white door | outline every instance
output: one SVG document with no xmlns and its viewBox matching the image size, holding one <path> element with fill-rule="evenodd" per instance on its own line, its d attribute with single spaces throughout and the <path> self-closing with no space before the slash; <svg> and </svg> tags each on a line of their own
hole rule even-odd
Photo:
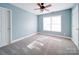
<svg viewBox="0 0 79 59">
<path fill-rule="evenodd" d="M 4 10 L 2 10 L 0 16 L 1 14 L 1 25 L 0 23 L 1 27 L 0 26 L 1 30 L 0 33 L 1 33 L 0 37 L 2 37 L 0 39 L 1 43 L 1 47 L 9 44 L 10 42 L 10 11 Z"/>
<path fill-rule="evenodd" d="M 1 20 L 1 9 L 0 12 L 0 47 L 1 45 L 1 23 L 2 25 Z"/>
<path fill-rule="evenodd" d="M 79 18 L 78 13 L 78 5 L 75 5 L 77 6 L 73 9 L 72 14 L 72 39 L 78 48 L 78 42 L 79 44 L 78 39 L 79 41 L 78 34 L 78 20 L 79 22 L 78 16 Z"/>
</svg>

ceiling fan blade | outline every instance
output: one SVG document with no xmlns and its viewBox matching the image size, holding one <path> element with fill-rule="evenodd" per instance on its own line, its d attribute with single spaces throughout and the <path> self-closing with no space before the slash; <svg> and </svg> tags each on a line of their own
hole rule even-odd
<svg viewBox="0 0 79 59">
<path fill-rule="evenodd" d="M 37 3 L 38 6 L 41 7 L 40 3 Z"/>
<path fill-rule="evenodd" d="M 37 9 L 33 9 L 35 10 L 39 10 L 41 8 L 35 8 Z"/>
<path fill-rule="evenodd" d="M 53 6 L 50 4 L 46 6 L 44 7 L 46 8 Z"/>
</svg>

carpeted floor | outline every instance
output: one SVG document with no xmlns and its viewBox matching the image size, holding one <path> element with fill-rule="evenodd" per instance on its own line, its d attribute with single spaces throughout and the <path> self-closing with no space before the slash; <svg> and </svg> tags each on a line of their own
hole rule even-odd
<svg viewBox="0 0 79 59">
<path fill-rule="evenodd" d="M 33 36 L 32 37 L 26 38 L 22 40 L 17 42 L 4 47 L 1 47 L 0 50 L 0 55 L 78 55 L 79 53 L 79 51 L 72 41 L 70 39 L 55 37 L 47 36 L 39 34 Z"/>
</svg>

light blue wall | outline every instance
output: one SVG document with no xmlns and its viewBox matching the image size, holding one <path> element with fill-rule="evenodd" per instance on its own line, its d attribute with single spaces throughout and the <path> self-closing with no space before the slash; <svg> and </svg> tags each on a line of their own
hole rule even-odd
<svg viewBox="0 0 79 59">
<path fill-rule="evenodd" d="M 66 36 L 67 37 L 71 37 L 71 9 L 67 9 L 69 10 L 58 11 L 60 12 L 54 12 L 42 15 L 38 15 L 37 18 L 38 16 L 38 22 L 37 20 L 38 26 L 38 32 L 40 32 L 51 35 L 53 34 L 58 35 Z M 61 22 L 62 20 L 61 25 L 62 25 L 61 28 L 62 26 L 61 32 L 47 32 L 43 31 L 43 17 L 54 16 L 56 15 L 61 15 Z"/>
<path fill-rule="evenodd" d="M 37 32 L 37 16 L 33 14 L 22 9 L 17 7 L 10 4 L 4 3 L 0 3 L 0 7 L 2 7 L 7 8 L 12 10 L 12 36 L 14 37 L 12 37 L 14 41 L 16 39 L 30 34 L 33 33 Z"/>
</svg>

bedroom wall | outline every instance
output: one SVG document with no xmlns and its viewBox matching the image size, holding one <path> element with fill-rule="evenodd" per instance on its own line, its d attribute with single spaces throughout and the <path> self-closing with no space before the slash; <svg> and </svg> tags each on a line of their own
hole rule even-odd
<svg viewBox="0 0 79 59">
<path fill-rule="evenodd" d="M 17 39 L 28 35 L 33 33 L 37 32 L 37 16 L 36 15 L 26 11 L 22 9 L 17 7 L 10 4 L 4 3 L 0 3 L 0 7 L 4 7 L 5 8 L 13 10 L 12 11 L 12 40 L 16 40 Z"/>
<path fill-rule="evenodd" d="M 52 34 L 57 35 L 59 35 L 67 37 L 71 37 L 71 9 L 69 9 L 65 10 L 56 12 L 48 13 L 49 14 L 38 15 L 38 21 L 37 19 L 38 27 L 38 32 L 45 33 L 45 34 L 54 35 Z M 61 15 L 61 32 L 53 32 L 47 31 L 43 31 L 43 17 L 53 16 L 57 16 L 55 15 Z"/>
</svg>

